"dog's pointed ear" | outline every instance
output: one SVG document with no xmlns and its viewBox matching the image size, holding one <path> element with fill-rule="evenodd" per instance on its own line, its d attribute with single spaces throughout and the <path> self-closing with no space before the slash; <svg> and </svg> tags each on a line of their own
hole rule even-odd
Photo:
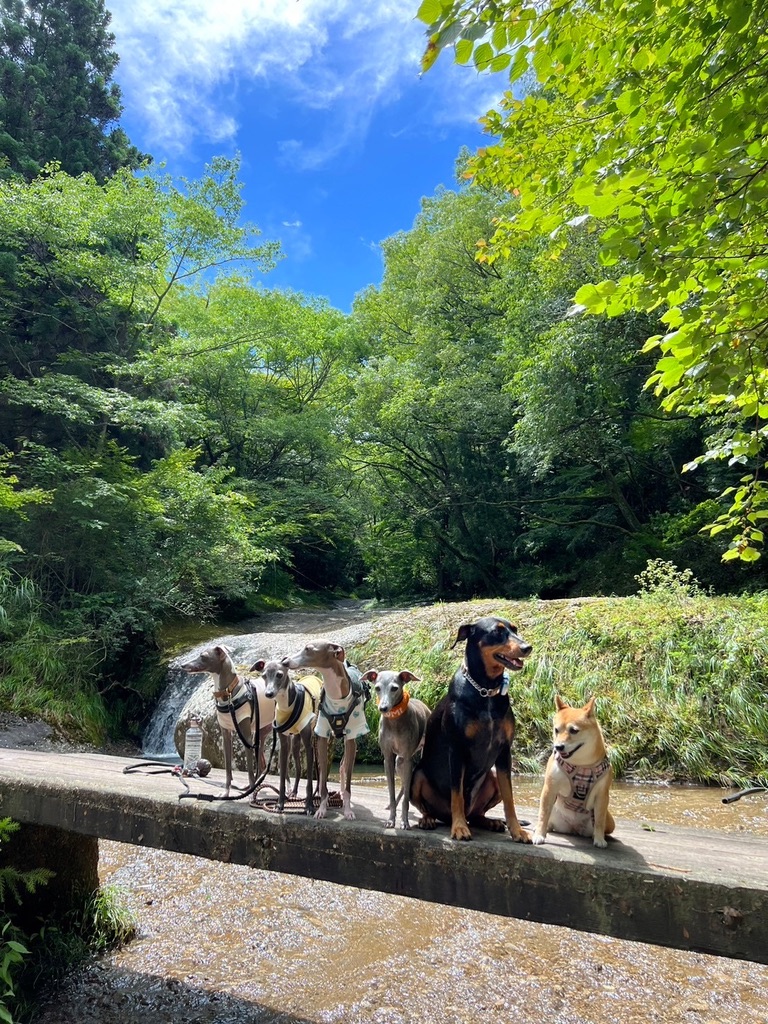
<svg viewBox="0 0 768 1024">
<path fill-rule="evenodd" d="M 377 678 L 379 674 L 377 670 L 373 669 L 368 671 L 362 676 L 362 680 L 371 682 L 375 683 Z"/>
<path fill-rule="evenodd" d="M 262 673 L 265 667 L 266 663 L 265 659 L 259 659 L 253 663 L 248 671 L 254 671 L 260 673 Z"/>
<path fill-rule="evenodd" d="M 592 696 L 587 702 L 584 707 L 584 711 L 587 716 L 594 716 L 594 710 L 596 697 Z"/>
<path fill-rule="evenodd" d="M 472 632 L 473 624 L 469 623 L 470 624 L 465 623 L 460 626 L 455 640 L 452 645 L 453 649 L 459 642 L 468 640 Z"/>
<path fill-rule="evenodd" d="M 404 670 L 398 673 L 398 680 L 404 684 L 410 682 L 416 682 L 420 681 L 420 677 L 417 676 L 408 670 Z"/>
<path fill-rule="evenodd" d="M 556 710 L 560 711 L 570 706 L 567 702 L 562 699 L 559 694 L 555 694 L 555 700 Z"/>
</svg>

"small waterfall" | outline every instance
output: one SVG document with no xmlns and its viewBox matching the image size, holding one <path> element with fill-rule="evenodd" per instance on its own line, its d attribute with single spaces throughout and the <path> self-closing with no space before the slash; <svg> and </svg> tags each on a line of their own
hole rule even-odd
<svg viewBox="0 0 768 1024">
<path fill-rule="evenodd" d="M 339 602 L 331 609 L 314 612 L 284 612 L 262 617 L 241 625 L 272 630 L 225 636 L 200 643 L 169 663 L 166 686 L 142 738 L 142 750 L 145 757 L 169 758 L 177 756 L 174 740 L 175 726 L 187 702 L 209 676 L 184 672 L 180 666 L 208 647 L 218 644 L 228 647 L 237 666 L 248 666 L 260 658 L 280 658 L 302 648 L 307 641 L 330 633 L 335 640 L 345 646 L 364 641 L 372 630 L 372 618 L 362 601 Z M 388 611 L 378 610 L 379 615 L 387 615 Z"/>
<path fill-rule="evenodd" d="M 174 728 L 182 709 L 203 677 L 182 671 L 175 662 L 168 667 L 166 687 L 143 736 L 142 745 L 144 756 L 152 758 L 173 757 L 177 754 L 174 743 Z M 191 654 L 179 660 L 184 662 Z"/>
<path fill-rule="evenodd" d="M 180 666 L 193 658 L 205 648 L 218 644 L 226 646 L 232 654 L 236 664 L 250 664 L 255 658 L 270 656 L 254 648 L 252 635 L 226 636 L 200 644 L 169 663 L 166 687 L 155 709 L 142 738 L 142 750 L 145 757 L 175 757 L 177 753 L 174 741 L 174 730 L 181 711 L 197 689 L 209 677 L 204 674 L 185 672 Z"/>
</svg>

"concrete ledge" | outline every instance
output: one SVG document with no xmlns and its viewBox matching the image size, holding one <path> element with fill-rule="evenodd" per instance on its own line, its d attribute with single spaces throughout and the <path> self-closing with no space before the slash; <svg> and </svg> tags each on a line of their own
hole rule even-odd
<svg viewBox="0 0 768 1024">
<path fill-rule="evenodd" d="M 330 881 L 341 884 L 627 939 L 768 964 L 768 839 L 668 827 L 649 832 L 621 820 L 607 850 L 596 850 L 587 839 L 551 836 L 543 847 L 519 846 L 504 835 L 479 833 L 470 843 L 451 842 L 447 829 L 398 831 L 383 829 L 385 796 L 360 785 L 352 790 L 357 819 L 348 823 L 333 809 L 322 823 L 293 812 L 282 815 L 249 807 L 247 801 L 213 802 L 179 798 L 183 786 L 169 775 L 124 774 L 123 768 L 136 762 L 114 757 L 0 750 L 0 813 L 21 822 L 55 827 L 76 833 Z M 193 792 L 208 795 L 218 791 L 191 779 Z M 522 808 L 521 816 L 533 819 L 534 809 Z"/>
</svg>

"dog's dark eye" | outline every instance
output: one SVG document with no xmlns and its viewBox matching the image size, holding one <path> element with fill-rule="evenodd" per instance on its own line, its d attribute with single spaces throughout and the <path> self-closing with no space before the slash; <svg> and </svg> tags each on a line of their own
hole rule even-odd
<svg viewBox="0 0 768 1024">
<path fill-rule="evenodd" d="M 574 726 L 569 727 L 569 732 L 573 735 L 577 734 L 579 731 L 578 727 Z"/>
</svg>

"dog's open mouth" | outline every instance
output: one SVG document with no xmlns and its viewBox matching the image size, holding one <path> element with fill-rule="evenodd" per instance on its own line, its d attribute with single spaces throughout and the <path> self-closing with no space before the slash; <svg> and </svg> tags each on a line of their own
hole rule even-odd
<svg viewBox="0 0 768 1024">
<path fill-rule="evenodd" d="M 562 759 L 567 760 L 583 746 L 583 744 L 579 744 L 570 750 L 563 750 L 559 751 L 559 755 Z"/>
<path fill-rule="evenodd" d="M 518 671 L 523 669 L 524 663 L 522 659 L 518 658 L 510 658 L 499 652 L 495 652 L 494 657 L 506 667 L 512 671 Z"/>
</svg>

